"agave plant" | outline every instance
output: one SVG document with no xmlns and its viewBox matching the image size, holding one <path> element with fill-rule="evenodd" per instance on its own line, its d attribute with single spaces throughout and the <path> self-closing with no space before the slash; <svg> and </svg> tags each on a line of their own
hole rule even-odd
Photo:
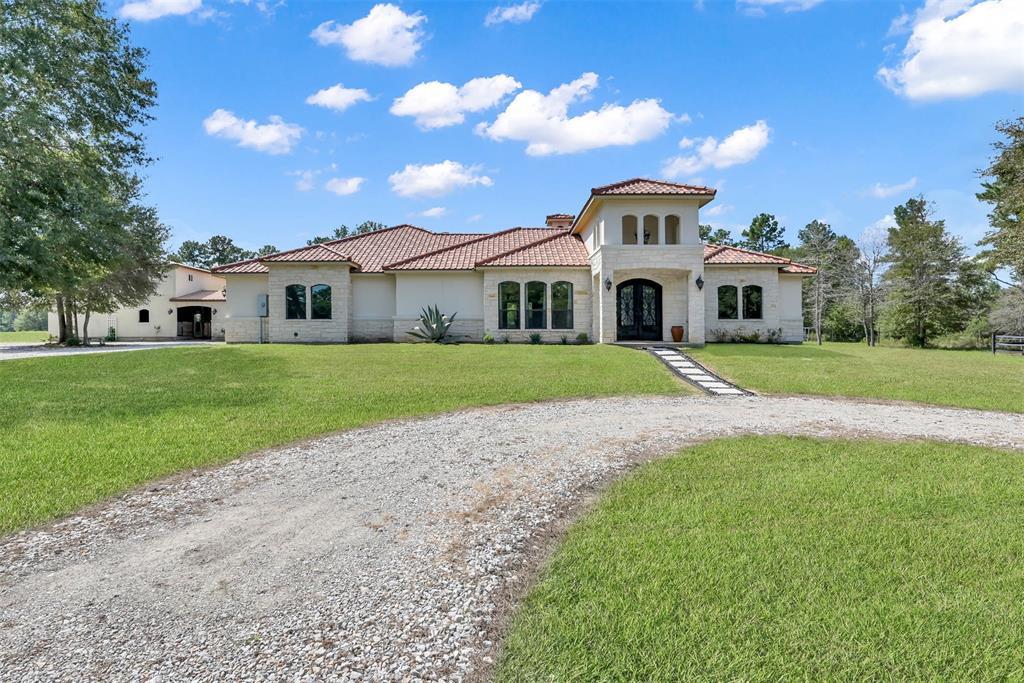
<svg viewBox="0 0 1024 683">
<path fill-rule="evenodd" d="M 435 343 L 443 343 L 448 336 L 449 330 L 454 321 L 456 314 L 449 316 L 442 314 L 435 304 L 434 306 L 422 309 L 419 319 L 419 324 L 406 333 L 416 338 Z"/>
</svg>

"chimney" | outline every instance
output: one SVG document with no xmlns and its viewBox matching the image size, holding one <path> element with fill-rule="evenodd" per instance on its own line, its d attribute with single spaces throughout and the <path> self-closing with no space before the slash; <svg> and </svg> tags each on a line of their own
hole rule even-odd
<svg viewBox="0 0 1024 683">
<path fill-rule="evenodd" d="M 546 216 L 546 225 L 550 228 L 555 228 L 568 229 L 572 224 L 575 218 L 575 215 L 559 213 Z"/>
</svg>

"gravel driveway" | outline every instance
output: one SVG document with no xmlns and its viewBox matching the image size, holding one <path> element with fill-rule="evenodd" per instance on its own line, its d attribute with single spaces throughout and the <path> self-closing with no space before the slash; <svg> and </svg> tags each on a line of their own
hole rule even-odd
<svg viewBox="0 0 1024 683">
<path fill-rule="evenodd" d="M 551 534 L 595 488 L 632 464 L 700 440 L 745 432 L 939 439 L 1024 449 L 1024 415 L 800 398 L 663 398 L 590 400 L 480 409 L 356 430 L 256 455 L 216 469 L 182 476 L 127 495 L 44 529 L 13 535 L 0 541 L 0 680 L 297 680 L 460 679 L 485 671 L 496 648 L 491 642 L 509 597 L 519 593 Z"/>
<path fill-rule="evenodd" d="M 107 342 L 102 345 L 94 344 L 87 346 L 69 347 L 48 345 L 36 343 L 12 343 L 0 344 L 0 361 L 42 357 L 54 357 L 76 355 L 147 350 L 188 346 L 207 346 L 219 343 L 208 341 L 158 341 L 156 342 Z"/>
</svg>

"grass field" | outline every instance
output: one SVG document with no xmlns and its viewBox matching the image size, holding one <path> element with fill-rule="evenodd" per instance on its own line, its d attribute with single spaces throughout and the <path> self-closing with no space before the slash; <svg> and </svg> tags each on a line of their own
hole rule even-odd
<svg viewBox="0 0 1024 683">
<path fill-rule="evenodd" d="M 610 490 L 593 512 L 573 527 L 514 620 L 499 662 L 498 681 L 595 680 L 663 681 L 672 680 L 1020 680 L 1024 672 L 1024 580 L 1024 461 L 1019 453 L 931 443 L 844 442 L 789 438 L 746 438 L 713 442 L 646 466 Z"/>
<path fill-rule="evenodd" d="M 808 343 L 801 345 L 712 344 L 693 351 L 694 357 L 741 386 L 768 393 L 805 394 L 891 399 L 982 409 L 1024 412 L 1024 358 L 1003 354 L 995 356 L 985 351 L 952 351 L 883 347 L 869 348 L 863 344 L 827 343 L 822 346 Z"/>
<path fill-rule="evenodd" d="M 0 366 L 0 533 L 40 522 L 171 472 L 224 461 L 257 449 L 306 437 L 392 418 L 426 414 L 465 407 L 567 397 L 688 392 L 650 355 L 609 346 L 450 345 L 385 345 L 317 346 L 268 345 L 174 349 L 3 361 Z"/>
<path fill-rule="evenodd" d="M 29 331 L 15 332 L 0 332 L 0 344 L 9 343 L 34 342 L 45 342 L 48 338 L 48 333 L 45 331 Z"/>
</svg>

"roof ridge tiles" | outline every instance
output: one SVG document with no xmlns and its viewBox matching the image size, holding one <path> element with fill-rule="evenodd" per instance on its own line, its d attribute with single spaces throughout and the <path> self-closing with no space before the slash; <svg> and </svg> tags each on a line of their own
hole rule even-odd
<svg viewBox="0 0 1024 683">
<path fill-rule="evenodd" d="M 481 242 L 494 237 L 524 229 L 519 227 L 514 227 L 494 233 L 483 234 L 478 237 L 456 244 L 443 247 L 382 265 L 382 270 L 386 270 L 428 257 Z"/>
<path fill-rule="evenodd" d="M 560 230 L 556 233 L 532 242 L 513 248 L 501 253 L 477 261 L 474 265 L 483 265 L 518 252 L 533 248 L 558 238 L 571 234 L 564 230 Z"/>
</svg>

